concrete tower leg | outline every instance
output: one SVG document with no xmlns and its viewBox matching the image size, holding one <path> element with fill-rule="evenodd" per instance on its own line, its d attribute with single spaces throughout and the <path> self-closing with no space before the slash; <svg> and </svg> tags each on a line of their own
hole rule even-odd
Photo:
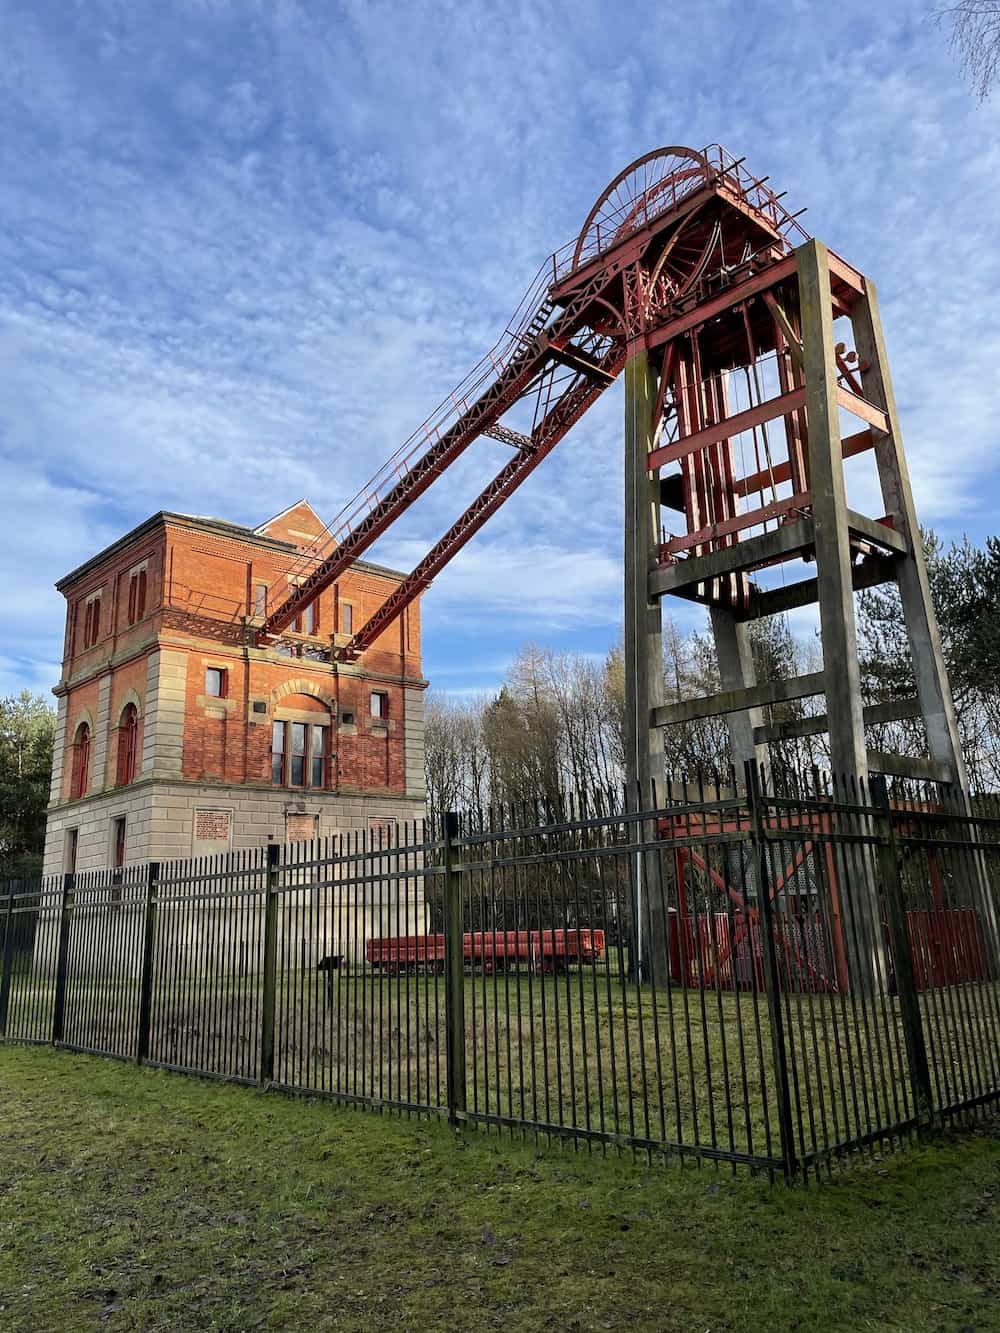
<svg viewBox="0 0 1000 1333">
<path fill-rule="evenodd" d="M 750 688 L 757 683 L 748 631 L 745 624 L 737 622 L 732 612 L 726 608 L 712 607 L 710 613 L 722 687 L 724 691 L 736 691 Z M 731 757 L 734 768 L 737 788 L 744 786 L 745 765 L 748 760 L 756 762 L 761 769 L 766 765 L 767 747 L 754 744 L 754 730 L 763 724 L 763 711 L 757 707 L 727 714 L 726 719 L 729 733 Z"/>
<path fill-rule="evenodd" d="M 852 310 L 852 325 L 865 398 L 885 412 L 889 431 L 875 434 L 875 453 L 885 512 L 893 518 L 895 528 L 905 536 L 909 547 L 894 564 L 929 755 L 947 771 L 966 812 L 971 815 L 968 782 L 950 687 L 902 441 L 901 430 L 884 341 L 875 285 L 866 277 L 864 293 Z M 960 863 L 968 869 L 967 886 L 979 913 L 992 976 L 1000 975 L 1000 923 L 982 856 L 975 855 Z"/>
<path fill-rule="evenodd" d="M 839 775 L 861 779 L 867 778 L 867 755 L 864 734 L 851 568 L 852 564 L 842 456 L 827 247 L 814 239 L 797 250 L 808 429 L 808 447 L 826 697 L 832 768 Z"/>
<path fill-rule="evenodd" d="M 823 657 L 823 671 L 832 768 L 838 780 L 866 782 L 868 771 L 858 659 L 850 541 L 841 444 L 828 251 L 822 243 L 813 239 L 795 251 L 798 271 L 808 434 L 808 451 Z M 883 946 L 874 865 L 869 850 L 842 844 L 837 861 L 845 950 L 853 986 L 866 991 L 876 985 L 882 969 Z"/>
<path fill-rule="evenodd" d="M 628 361 L 625 368 L 625 701 L 626 778 L 630 807 L 649 802 L 654 782 L 658 794 L 663 792 L 664 758 L 662 730 L 651 725 L 653 711 L 665 702 L 660 601 L 649 597 L 648 577 L 654 550 L 659 541 L 659 479 L 649 471 L 648 458 L 653 442 L 656 376 L 643 349 Z M 660 984 L 666 980 L 668 961 L 666 905 L 659 853 L 637 851 L 633 859 L 633 916 L 638 957 L 644 974 Z M 650 836 L 653 829 L 636 826 L 637 840 Z"/>
<path fill-rule="evenodd" d="M 865 278 L 865 292 L 852 310 L 852 328 L 860 363 L 862 385 L 867 399 L 886 413 L 889 433 L 873 431 L 878 472 L 886 513 L 893 517 L 896 529 L 906 537 L 910 549 L 894 563 L 909 640 L 918 696 L 925 724 L 930 757 L 950 769 L 953 781 L 963 789 L 968 784 L 935 612 L 932 603 L 922 543 L 902 444 L 898 415 L 889 372 L 874 283 Z"/>
</svg>

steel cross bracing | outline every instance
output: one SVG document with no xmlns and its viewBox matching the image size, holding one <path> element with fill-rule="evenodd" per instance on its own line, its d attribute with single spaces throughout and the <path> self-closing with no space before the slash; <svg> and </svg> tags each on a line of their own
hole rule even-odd
<svg viewBox="0 0 1000 1333">
<path fill-rule="evenodd" d="M 797 224 L 763 180 L 754 178 L 724 150 L 714 145 L 699 153 L 686 148 L 664 148 L 639 159 L 612 181 L 595 205 L 578 238 L 550 257 L 499 342 L 427 423 L 406 442 L 290 572 L 282 600 L 259 629 L 262 644 L 281 634 L 316 596 L 332 584 L 481 436 L 503 440 L 518 451 L 442 538 L 346 644 L 333 650 L 336 658 L 350 661 L 366 650 L 527 477 L 623 369 L 628 354 L 696 301 L 789 254 Z M 531 435 L 515 431 L 501 421 L 505 413 L 526 400 L 534 403 Z"/>
<path fill-rule="evenodd" d="M 354 658 L 372 644 L 538 465 L 603 391 L 604 385 L 582 376 L 576 376 L 569 392 L 564 393 L 530 438 L 530 445 L 509 462 L 412 572 L 396 589 L 342 651 L 343 658 Z M 613 381 L 624 364 L 625 352 L 620 344 L 614 344 L 600 364 Z"/>
</svg>

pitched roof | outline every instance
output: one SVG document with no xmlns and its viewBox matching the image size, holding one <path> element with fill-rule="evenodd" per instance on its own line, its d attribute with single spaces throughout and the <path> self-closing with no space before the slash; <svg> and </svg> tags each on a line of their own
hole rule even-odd
<svg viewBox="0 0 1000 1333">
<path fill-rule="evenodd" d="M 253 530 L 255 534 L 282 540 L 299 547 L 309 547 L 326 531 L 325 525 L 310 503 L 303 498 L 283 510 Z"/>
</svg>

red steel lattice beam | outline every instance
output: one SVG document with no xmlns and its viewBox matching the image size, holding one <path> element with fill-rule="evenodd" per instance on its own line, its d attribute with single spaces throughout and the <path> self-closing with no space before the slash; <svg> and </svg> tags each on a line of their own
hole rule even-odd
<svg viewBox="0 0 1000 1333">
<path fill-rule="evenodd" d="M 544 295 L 535 290 L 522 323 L 508 327 L 509 351 L 475 382 L 488 385 L 470 406 L 460 390 L 449 400 L 459 414 L 446 429 L 444 420 L 424 428 L 425 450 L 418 431 L 411 451 L 399 450 L 333 537 L 333 550 L 305 552 L 301 558 L 304 575 L 266 620 L 259 634 L 264 643 L 281 633 L 323 589 L 331 584 L 483 434 L 506 441 L 519 451 L 338 656 L 355 656 L 369 646 L 530 473 L 623 368 L 628 348 L 644 342 L 649 347 L 674 335 L 679 321 L 710 319 L 717 300 L 720 310 L 784 280 L 795 271 L 788 236 L 797 225 L 772 192 L 715 145 L 700 154 L 688 149 L 666 149 L 650 154 L 616 178 L 587 221 L 598 218 L 594 252 L 581 265 L 583 231 L 568 269 L 557 253 L 552 259 L 552 281 Z M 683 314 L 712 254 L 720 265 L 735 264 L 727 291 Z M 537 394 L 536 425 L 529 437 L 506 427 L 499 418 L 531 392 Z M 613 187 L 641 166 L 639 191 L 619 213 Z M 738 243 L 726 252 L 720 239 L 719 210 L 727 211 Z M 678 159 L 653 186 L 647 183 L 647 164 Z M 765 270 L 740 282 L 739 273 L 753 267 L 755 253 Z M 551 373 L 559 364 L 577 372 L 562 383 Z M 652 283 L 642 262 L 652 246 L 653 278 Z M 585 345 L 595 338 L 604 347 L 597 355 Z M 856 275 L 846 270 L 845 290 Z"/>
<path fill-rule="evenodd" d="M 603 386 L 595 383 L 591 376 L 581 376 L 570 391 L 561 398 L 532 437 L 533 448 L 512 459 L 419 564 L 345 646 L 335 651 L 342 660 L 353 660 L 367 649 L 378 637 L 427 586 L 437 574 L 485 523 L 488 519 L 527 478 L 599 396 Z M 615 346 L 601 363 L 601 369 L 613 378 L 622 370 L 627 355 L 621 346 Z"/>
</svg>

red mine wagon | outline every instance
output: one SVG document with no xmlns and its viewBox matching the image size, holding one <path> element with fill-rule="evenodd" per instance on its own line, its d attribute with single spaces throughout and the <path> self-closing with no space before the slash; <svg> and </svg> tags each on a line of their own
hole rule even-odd
<svg viewBox="0 0 1000 1333">
<path fill-rule="evenodd" d="M 605 948 L 604 930 L 587 928 L 529 931 L 471 932 L 463 935 L 465 965 L 481 965 L 486 973 L 519 968 L 530 968 L 537 973 L 556 972 L 572 964 L 594 964 L 603 957 Z M 444 934 L 374 938 L 366 943 L 366 960 L 373 968 L 383 968 L 390 973 L 426 971 L 443 974 L 445 961 Z"/>
<path fill-rule="evenodd" d="M 465 936 L 466 961 L 482 962 L 486 971 L 499 970 L 529 965 L 537 972 L 552 972 L 574 963 L 595 963 L 603 956 L 605 945 L 604 930 L 572 928 L 535 931 L 477 932 Z"/>
<path fill-rule="evenodd" d="M 400 971 L 426 970 L 443 974 L 445 962 L 445 938 L 443 934 L 400 937 L 372 938 L 366 942 L 366 961 L 374 967 L 381 967 L 394 974 Z"/>
</svg>

